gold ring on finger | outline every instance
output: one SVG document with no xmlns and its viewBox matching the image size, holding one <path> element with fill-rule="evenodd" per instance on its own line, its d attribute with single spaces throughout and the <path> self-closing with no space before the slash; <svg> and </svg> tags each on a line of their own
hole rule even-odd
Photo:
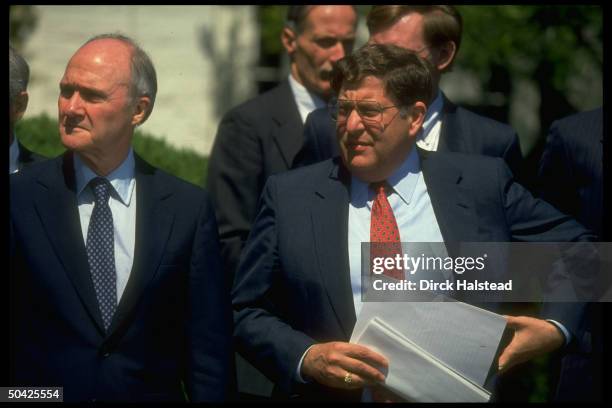
<svg viewBox="0 0 612 408">
<path fill-rule="evenodd" d="M 347 372 L 344 377 L 344 382 L 347 384 L 351 384 L 352 382 L 352 373 L 348 372 Z"/>
</svg>

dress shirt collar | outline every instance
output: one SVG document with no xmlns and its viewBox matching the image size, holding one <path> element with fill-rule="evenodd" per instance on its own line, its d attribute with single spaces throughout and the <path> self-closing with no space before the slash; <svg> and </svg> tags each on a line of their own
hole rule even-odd
<svg viewBox="0 0 612 408">
<path fill-rule="evenodd" d="M 16 136 L 13 133 L 13 140 L 9 148 L 9 174 L 16 173 L 19 169 L 19 148 Z"/>
<path fill-rule="evenodd" d="M 416 139 L 421 139 L 427 142 L 428 137 L 431 133 L 432 128 L 434 127 L 438 120 L 441 120 L 441 117 L 443 105 L 443 99 L 442 94 L 439 89 L 437 95 L 428 108 L 423 122 L 422 129 Z"/>
<path fill-rule="evenodd" d="M 418 154 L 416 145 L 413 145 L 410 153 L 402 164 L 386 181 L 392 187 L 394 191 L 407 206 L 410 202 L 414 193 L 418 179 L 421 173 L 420 163 L 420 159 Z M 372 202 L 374 198 L 374 192 L 369 187 L 369 183 L 366 183 L 353 176 L 351 178 L 351 200 L 357 208 L 366 205 L 371 208 Z"/>
<path fill-rule="evenodd" d="M 135 183 L 135 161 L 132 147 L 130 149 L 127 156 L 120 166 L 105 177 L 110 183 L 124 205 L 129 206 Z M 80 158 L 78 154 L 74 154 L 74 165 L 77 190 L 77 195 L 81 194 L 90 181 L 98 175 L 89 168 Z"/>
<path fill-rule="evenodd" d="M 317 95 L 308 90 L 289 74 L 289 83 L 303 123 L 304 123 L 309 113 L 316 109 L 321 108 L 326 106 L 325 101 Z"/>
</svg>

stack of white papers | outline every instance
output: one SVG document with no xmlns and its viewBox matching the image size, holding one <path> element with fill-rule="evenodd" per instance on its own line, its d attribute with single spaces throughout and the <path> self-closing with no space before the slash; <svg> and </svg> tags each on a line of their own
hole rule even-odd
<svg viewBox="0 0 612 408">
<path fill-rule="evenodd" d="M 487 402 L 491 394 L 483 387 L 500 342 L 506 323 L 503 316 L 460 302 L 365 302 L 356 324 L 351 341 L 368 347 L 384 355 L 390 362 L 384 386 L 407 401 L 422 402 Z"/>
<path fill-rule="evenodd" d="M 378 318 L 374 318 L 368 324 L 358 340 L 359 344 L 365 345 L 384 352 L 391 363 L 385 381 L 385 385 L 389 390 L 408 401 L 419 402 L 487 402 L 491 394 L 483 388 L 473 383 L 443 363 L 411 341 L 395 331 Z"/>
</svg>

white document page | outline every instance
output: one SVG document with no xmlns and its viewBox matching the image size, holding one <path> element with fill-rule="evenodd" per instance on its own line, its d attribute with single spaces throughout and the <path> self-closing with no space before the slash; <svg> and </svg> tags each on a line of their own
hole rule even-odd
<svg viewBox="0 0 612 408">
<path fill-rule="evenodd" d="M 460 373 L 474 383 L 483 387 L 506 325 L 505 317 L 462 302 L 445 301 L 447 302 L 364 302 L 351 337 L 351 342 L 355 342 L 361 335 L 369 321 L 376 317 L 383 321 L 394 330 L 454 370 Z"/>
<path fill-rule="evenodd" d="M 395 331 L 377 317 L 369 321 L 357 342 L 384 354 L 389 359 L 389 369 L 386 377 L 385 386 L 393 392 L 408 401 L 417 402 L 488 402 L 490 393 L 457 373 L 421 348 Z"/>
</svg>

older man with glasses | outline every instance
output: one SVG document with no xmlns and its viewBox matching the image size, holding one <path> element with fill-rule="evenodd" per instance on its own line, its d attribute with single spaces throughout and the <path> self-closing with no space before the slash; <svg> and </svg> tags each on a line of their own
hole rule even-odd
<svg viewBox="0 0 612 408">
<path fill-rule="evenodd" d="M 364 387 L 374 386 L 374 400 L 385 397 L 377 386 L 384 381 L 383 369 L 393 363 L 380 353 L 348 341 L 363 304 L 361 296 L 361 246 L 363 242 L 396 244 L 400 242 L 566 241 L 592 239 L 584 228 L 546 203 L 535 199 L 522 187 L 514 181 L 504 160 L 481 156 L 439 152 L 424 153 L 415 143 L 435 93 L 431 64 L 410 51 L 395 46 L 372 44 L 339 61 L 332 76 L 332 85 L 338 96 L 333 110 L 336 120 L 340 156 L 317 164 L 269 178 L 262 195 L 257 218 L 243 253 L 232 293 L 236 342 L 250 361 L 276 383 L 277 395 L 307 400 L 362 400 Z M 499 363 L 506 369 L 534 356 L 560 347 L 564 341 L 563 333 L 552 322 L 521 316 L 508 318 L 508 326 L 515 330 L 514 339 L 501 355 Z M 544 316 L 567 325 L 566 329 L 573 330 L 562 316 Z M 487 230 L 473 223 L 480 218 L 487 220 Z"/>
</svg>

